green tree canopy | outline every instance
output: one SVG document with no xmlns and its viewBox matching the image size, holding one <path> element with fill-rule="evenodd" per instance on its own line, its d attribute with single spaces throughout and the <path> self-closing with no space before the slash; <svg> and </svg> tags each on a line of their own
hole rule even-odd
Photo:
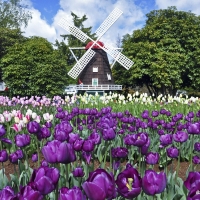
<svg viewBox="0 0 200 200">
<path fill-rule="evenodd" d="M 21 26 L 25 26 L 25 28 L 28 24 L 28 22 L 32 17 L 31 13 L 25 9 L 27 7 L 20 2 L 23 0 L 10 0 L 4 1 L 0 0 L 0 28 L 9 28 L 11 29 L 16 28 L 20 28 Z"/>
<path fill-rule="evenodd" d="M 179 11 L 174 7 L 170 7 L 167 9 L 155 10 L 150 12 L 147 16 L 146 25 L 142 29 L 134 31 L 132 35 L 126 35 L 123 40 L 124 53 L 135 62 L 134 66 L 128 71 L 122 71 L 117 69 L 119 68 L 114 69 L 114 77 L 118 76 L 119 74 L 123 74 L 121 82 L 125 82 L 125 78 L 129 86 L 137 84 L 141 85 L 145 84 L 151 93 L 157 94 L 160 92 L 164 94 L 168 91 L 172 94 L 174 94 L 177 88 L 182 88 L 182 87 L 200 85 L 198 51 L 199 53 L 200 23 L 200 17 L 190 12 Z"/>
<path fill-rule="evenodd" d="M 45 95 L 50 96 L 57 95 L 61 95 L 67 82 L 66 65 L 65 60 L 61 59 L 58 50 L 54 50 L 50 42 L 43 38 L 39 37 L 32 37 L 27 39 L 22 43 L 17 42 L 10 48 L 7 54 L 3 57 L 2 62 L 3 76 L 3 80 L 7 85 L 13 95 Z"/>
</svg>

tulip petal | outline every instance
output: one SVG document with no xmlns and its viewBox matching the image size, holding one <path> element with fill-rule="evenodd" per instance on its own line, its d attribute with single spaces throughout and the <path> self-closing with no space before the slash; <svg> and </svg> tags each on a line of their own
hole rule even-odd
<svg viewBox="0 0 200 200">
<path fill-rule="evenodd" d="M 95 184 L 91 182 L 90 183 L 86 182 L 82 184 L 82 186 L 87 196 L 90 200 L 105 200 L 106 196 L 105 192 L 98 186 Z"/>
<path fill-rule="evenodd" d="M 48 194 L 54 190 L 55 188 L 50 178 L 49 178 L 45 176 L 41 177 L 36 183 L 37 189 L 40 193 L 44 195 Z"/>
</svg>

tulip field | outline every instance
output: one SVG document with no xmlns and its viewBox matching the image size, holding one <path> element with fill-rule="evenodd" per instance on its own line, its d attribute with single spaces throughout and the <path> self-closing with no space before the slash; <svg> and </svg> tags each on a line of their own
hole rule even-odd
<svg viewBox="0 0 200 200">
<path fill-rule="evenodd" d="M 82 95 L 62 98 L 58 96 L 51 98 L 34 96 L 30 97 L 10 97 L 0 96 L 0 199 L 13 200 L 21 200 L 25 199 L 32 200 L 109 200 L 113 199 L 118 200 L 128 199 L 145 200 L 195 200 L 200 199 L 200 174 L 199 170 L 200 160 L 200 99 L 194 97 L 170 96 L 161 95 L 157 97 L 136 93 L 126 96 L 115 93 L 110 93 L 103 96 L 86 94 Z M 183 161 L 188 163 L 188 168 L 185 173 L 185 177 L 179 177 L 180 166 Z M 13 174 L 8 173 L 6 168 L 8 161 L 13 168 Z M 173 160 L 178 164 L 173 167 Z M 32 168 L 30 162 L 35 163 Z"/>
</svg>

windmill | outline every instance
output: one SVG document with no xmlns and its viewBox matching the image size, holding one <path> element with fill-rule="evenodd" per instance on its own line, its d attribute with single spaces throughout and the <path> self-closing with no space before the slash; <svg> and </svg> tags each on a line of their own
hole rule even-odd
<svg viewBox="0 0 200 200">
<path fill-rule="evenodd" d="M 128 58 L 121 53 L 121 48 L 113 48 L 107 45 L 105 46 L 100 40 L 100 39 L 116 21 L 123 13 L 119 8 L 115 8 L 99 27 L 95 33 L 98 39 L 94 40 L 88 36 L 74 25 L 70 24 L 67 20 L 63 18 L 59 23 L 59 25 L 81 41 L 86 43 L 86 40 L 91 40 L 86 47 L 79 47 L 69 48 L 76 61 L 76 63 L 72 69 L 68 73 L 69 76 L 75 79 L 79 79 L 79 85 L 75 86 L 77 90 L 121 90 L 123 86 L 119 85 L 114 85 L 114 81 L 112 77 L 111 71 L 112 65 L 111 67 L 108 61 L 107 54 L 111 56 L 114 60 L 113 64 L 116 62 L 120 63 L 123 67 L 129 70 L 134 63 Z M 85 49 L 86 51 L 84 55 L 78 60 L 73 52 L 74 49 Z"/>
</svg>

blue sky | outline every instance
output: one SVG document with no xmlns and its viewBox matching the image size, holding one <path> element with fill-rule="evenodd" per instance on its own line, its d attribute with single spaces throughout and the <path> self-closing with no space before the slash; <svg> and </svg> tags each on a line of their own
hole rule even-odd
<svg viewBox="0 0 200 200">
<path fill-rule="evenodd" d="M 121 16 L 112 26 L 102 38 L 101 41 L 112 46 L 115 46 L 118 36 L 122 37 L 124 35 L 128 33 L 131 34 L 134 30 L 142 28 L 145 25 L 146 15 L 148 13 L 152 10 L 159 9 L 164 9 L 170 6 L 176 6 L 178 10 L 190 11 L 196 14 L 196 15 L 200 15 L 200 7 L 199 0 L 103 0 L 99 1 L 93 0 L 23 0 L 24 4 L 28 5 L 28 9 L 32 14 L 32 19 L 26 29 L 23 29 L 25 36 L 40 36 L 46 38 L 51 42 L 54 43 L 56 39 L 61 41 L 60 34 L 64 34 L 68 33 L 58 25 L 58 23 L 62 17 L 70 21 L 72 20 L 71 15 L 71 11 L 81 17 L 85 14 L 88 18 L 84 25 L 87 27 L 91 26 L 93 27 L 92 31 L 94 32 L 115 7 L 116 7 L 123 11 L 123 13 Z"/>
</svg>

